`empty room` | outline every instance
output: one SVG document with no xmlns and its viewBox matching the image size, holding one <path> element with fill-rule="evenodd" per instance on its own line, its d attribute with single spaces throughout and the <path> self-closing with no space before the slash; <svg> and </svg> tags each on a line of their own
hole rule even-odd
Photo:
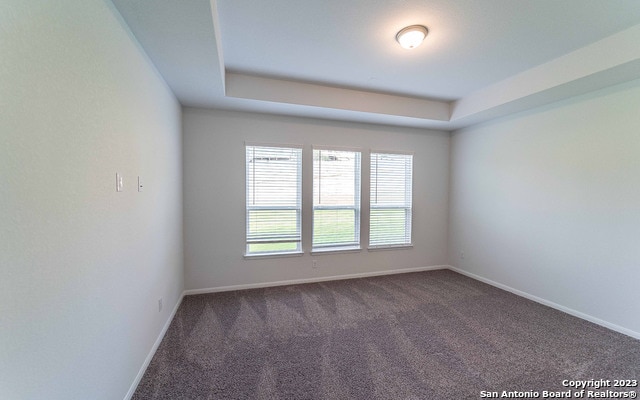
<svg viewBox="0 0 640 400">
<path fill-rule="evenodd" d="M 188 0 L 2 0 L 0 8 L 0 400 L 330 399 L 637 398 L 640 370 L 640 0 Z"/>
</svg>

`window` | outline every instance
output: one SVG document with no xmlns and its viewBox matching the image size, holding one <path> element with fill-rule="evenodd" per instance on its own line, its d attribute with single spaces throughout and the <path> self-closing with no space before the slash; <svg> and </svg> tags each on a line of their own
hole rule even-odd
<svg viewBox="0 0 640 400">
<path fill-rule="evenodd" d="M 301 168 L 302 153 L 301 148 L 256 146 L 246 145 L 246 255 L 294 253 L 301 252 Z"/>
<path fill-rule="evenodd" d="M 411 245 L 412 207 L 412 166 L 413 156 L 405 154 L 394 154 L 371 152 L 370 232 L 369 246 L 373 248 L 378 247 L 406 246 Z"/>
<path fill-rule="evenodd" d="M 334 250 L 359 248 L 360 242 L 360 188 L 361 152 L 320 149 L 313 149 L 313 250 Z"/>
</svg>

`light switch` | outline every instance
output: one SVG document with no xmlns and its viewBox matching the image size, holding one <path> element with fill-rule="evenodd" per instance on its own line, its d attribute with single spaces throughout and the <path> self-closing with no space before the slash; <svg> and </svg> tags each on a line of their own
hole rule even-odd
<svg viewBox="0 0 640 400">
<path fill-rule="evenodd" d="M 116 191 L 118 192 L 122 192 L 123 190 L 123 176 L 118 173 L 116 173 Z"/>
<path fill-rule="evenodd" d="M 142 192 L 143 190 L 143 186 L 142 179 L 139 175 L 138 178 L 138 192 Z"/>
</svg>

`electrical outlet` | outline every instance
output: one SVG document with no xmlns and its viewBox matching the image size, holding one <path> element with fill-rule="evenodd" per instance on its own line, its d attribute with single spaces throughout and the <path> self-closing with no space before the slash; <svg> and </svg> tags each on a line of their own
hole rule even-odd
<svg viewBox="0 0 640 400">
<path fill-rule="evenodd" d="M 312 268 L 315 268 L 313 269 L 317 268 L 317 260 L 312 260 Z"/>
<path fill-rule="evenodd" d="M 158 312 L 161 312 L 163 307 L 163 301 L 161 297 L 158 301 Z"/>
</svg>

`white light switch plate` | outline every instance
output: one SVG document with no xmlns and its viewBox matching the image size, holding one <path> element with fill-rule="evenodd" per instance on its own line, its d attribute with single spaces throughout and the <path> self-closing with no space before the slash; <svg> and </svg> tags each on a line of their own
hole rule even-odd
<svg viewBox="0 0 640 400">
<path fill-rule="evenodd" d="M 118 173 L 116 173 L 116 191 L 118 192 L 122 192 L 123 190 L 123 176 Z"/>
<path fill-rule="evenodd" d="M 142 180 L 140 176 L 138 176 L 138 192 L 142 192 L 143 190 L 143 185 Z"/>
</svg>

